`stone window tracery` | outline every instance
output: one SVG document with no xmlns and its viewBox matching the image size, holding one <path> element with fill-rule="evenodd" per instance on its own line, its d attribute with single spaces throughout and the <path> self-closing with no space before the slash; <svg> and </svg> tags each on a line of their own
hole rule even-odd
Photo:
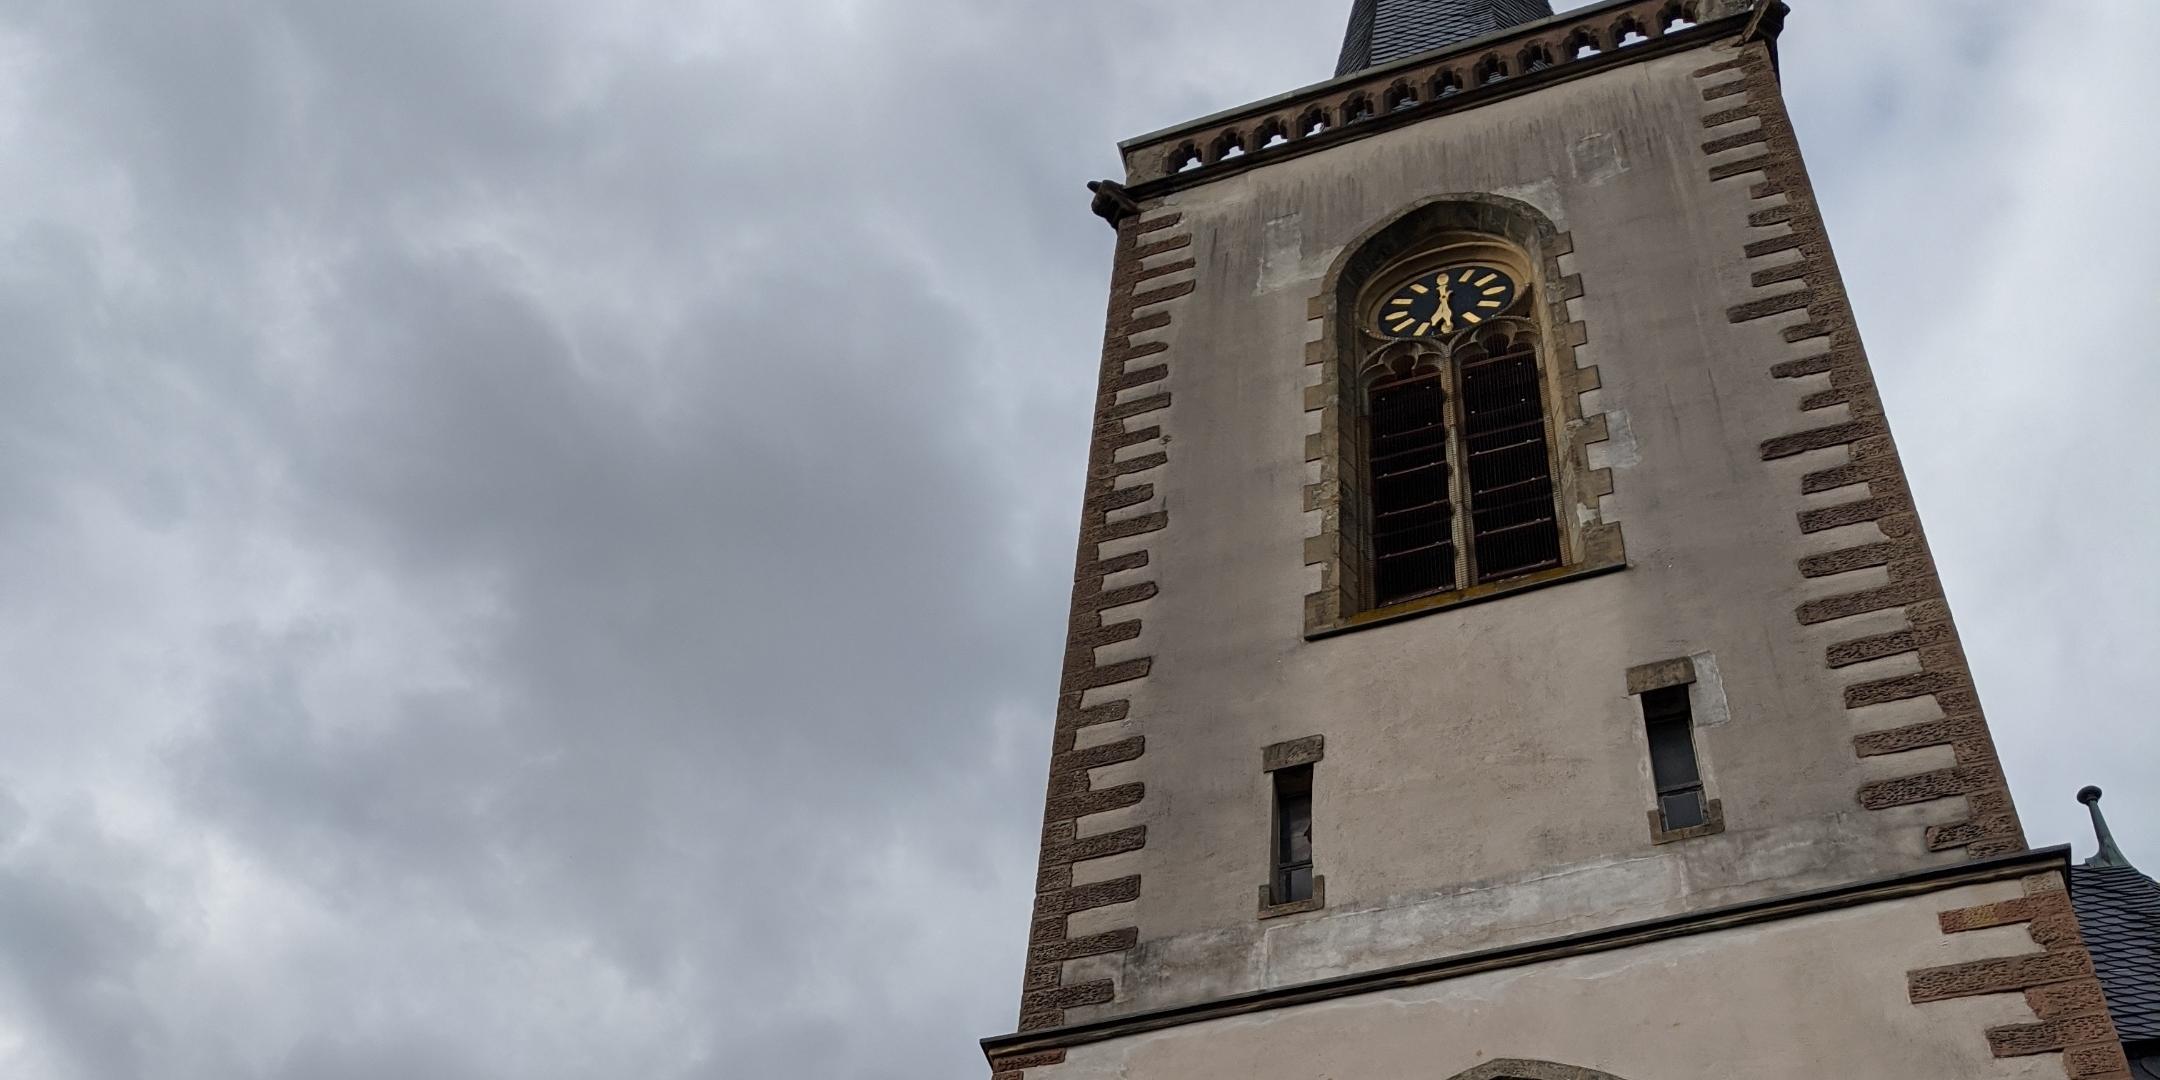
<svg viewBox="0 0 2160 1080">
<path fill-rule="evenodd" d="M 1558 269 L 1566 241 L 1535 209 L 1498 196 L 1452 196 L 1419 205 L 1351 246 L 1332 272 L 1314 310 L 1329 321 L 1311 359 L 1322 365 L 1321 384 L 1308 394 L 1308 406 L 1323 413 L 1307 457 L 1320 463 L 1320 482 L 1307 490 L 1307 509 L 1323 512 L 1323 533 L 1308 544 L 1307 561 L 1325 566 L 1322 591 L 1307 598 L 1306 633 L 1317 636 L 1625 564 L 1617 527 L 1601 521 L 1597 499 L 1609 489 L 1609 472 L 1588 469 L 1585 446 L 1605 437 L 1601 418 L 1584 419 L 1577 395 L 1595 387 L 1595 372 L 1573 364 L 1583 327 L 1567 318 L 1566 302 L 1580 287 Z"/>
<path fill-rule="evenodd" d="M 1530 277 L 1520 253 L 1484 238 L 1464 237 L 1436 245 L 1375 276 L 1360 300 L 1359 347 L 1366 486 L 1366 548 L 1374 608 L 1559 567 L 1564 560 L 1554 484 L 1553 439 L 1546 406 L 1542 335 L 1532 310 L 1534 290 L 1516 285 Z"/>
</svg>

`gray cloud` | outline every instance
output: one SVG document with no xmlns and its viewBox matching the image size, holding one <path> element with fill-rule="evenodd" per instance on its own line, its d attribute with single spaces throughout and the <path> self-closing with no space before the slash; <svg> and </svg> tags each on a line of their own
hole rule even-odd
<svg viewBox="0 0 2160 1080">
<path fill-rule="evenodd" d="M 1341 12 L 1289 0 L 1179 5 L 735 3 L 209 3 L 181 6 L 75 0 L 0 9 L 0 477 L 0 646 L 10 690 L 0 730 L 0 1073 L 30 1077 L 944 1077 L 980 1069 L 972 1038 L 1008 1027 L 1014 1006 L 1109 241 L 1077 182 L 1115 172 L 1114 139 L 1324 77 Z M 1794 17 L 1788 79 L 1976 666 L 2036 841 L 2077 836 L 2076 784 L 2111 782 L 2122 833 L 2160 866 L 2159 796 L 2134 787 L 2160 749 L 2131 684 L 2150 646 L 2160 575 L 2135 558 L 2155 503 L 2134 497 L 2138 401 L 2160 385 L 2123 344 L 2155 276 L 2133 260 L 2154 227 L 2119 213 L 2154 149 L 2120 136 L 2141 118 L 2055 75 L 2067 65 L 2120 87 L 2154 80 L 2126 43 L 2108 50 L 1994 4 L 1951 33 L 1919 15 L 1823 2 Z M 2020 317 L 2032 274 L 2086 283 L 2075 318 Z"/>
</svg>

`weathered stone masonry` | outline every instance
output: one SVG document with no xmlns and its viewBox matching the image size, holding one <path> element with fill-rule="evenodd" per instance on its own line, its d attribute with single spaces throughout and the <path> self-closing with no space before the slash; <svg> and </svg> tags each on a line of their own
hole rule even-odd
<svg viewBox="0 0 2160 1080">
<path fill-rule="evenodd" d="M 2024 897 L 1942 914 L 1945 934 L 2025 924 L 2036 951 L 1910 972 L 1910 998 L 1917 1007 L 1966 996 L 2023 994 L 2033 1020 L 1972 1032 L 1999 1057 L 2058 1055 L 2072 1080 L 2128 1078 L 2058 872 L 2038 873 L 2015 815 L 1782 100 L 1770 44 L 1785 6 L 1775 0 L 1623 0 L 1498 36 L 1467 51 L 1417 58 L 1125 143 L 1128 184 L 1099 186 L 1097 207 L 1119 230 L 1113 278 L 1020 1021 L 1021 1034 L 985 1042 L 995 1080 L 1018 1080 L 1065 1061 L 1066 1048 L 1192 1022 L 1190 1009 L 1097 1017 L 1065 1031 L 1069 1012 L 1114 1002 L 1116 960 L 1139 945 L 1130 911 L 1143 883 L 1110 859 L 1145 849 L 1146 827 L 1121 828 L 1146 794 L 1137 770 L 1152 718 L 1134 714 L 1132 690 L 1154 665 L 1139 619 L 1157 593 L 1148 544 L 1169 522 L 1158 488 L 1167 465 L 1171 314 L 1194 288 L 1193 235 L 1161 198 L 1184 188 L 1647 59 L 1703 48 L 1700 71 L 1707 182 L 1736 201 L 1747 184 L 1746 285 L 1721 301 L 1731 323 L 1760 332 L 1767 354 L 1728 357 L 1767 368 L 1765 387 L 1797 387 L 1798 419 L 1757 432 L 1764 468 L 1800 487 L 1799 532 L 1818 539 L 1794 568 L 1812 590 L 1795 611 L 1842 687 L 1823 694 L 1824 715 L 1851 715 L 1857 756 L 1894 769 L 1857 788 L 1858 804 L 1873 811 L 1928 804 L 1931 823 L 1911 841 L 1971 858 L 1920 872 L 2027 877 Z M 1351 630 L 1345 560 L 1354 427 L 1345 411 L 1328 288 L 1308 310 L 1322 336 L 1309 353 L 1307 410 L 1317 414 L 1302 505 L 1320 520 L 1306 557 L 1329 575 L 1305 612 L 1308 635 Z M 1550 372 L 1571 510 L 1593 510 L 1612 483 L 1584 451 L 1605 435 L 1602 417 L 1581 415 L 1579 393 L 1598 388 L 1598 373 L 1564 350 Z M 1296 986 L 1210 1006 L 1224 1016 L 1291 1007 L 1345 994 L 1552 959 L 1518 950 L 1465 963 L 1454 959 L 1350 987 Z M 1583 284 L 1561 268 L 1569 238 L 1557 232 L 1525 245 L 1545 268 L 1548 344 L 1567 351 L 1591 336 L 1566 308 Z M 1804 898 L 1745 914 L 1743 922 L 1790 917 L 1831 901 Z M 1735 924 L 1694 920 L 1656 929 L 1662 938 Z M 1913 896 L 1918 878 L 1873 888 Z"/>
<path fill-rule="evenodd" d="M 1069 1008 L 1107 1003 L 1115 991 L 1108 979 L 1067 985 L 1063 968 L 1067 961 L 1125 951 L 1137 944 L 1137 928 L 1128 927 L 1074 939 L 1067 930 L 1070 914 L 1136 900 L 1142 884 L 1138 875 L 1075 886 L 1074 864 L 1139 850 L 1147 839 L 1144 825 L 1082 837 L 1082 818 L 1132 806 L 1144 798 L 1144 785 L 1137 782 L 1096 789 L 1090 771 L 1140 758 L 1146 746 L 1142 736 L 1080 748 L 1081 729 L 1126 720 L 1132 703 L 1122 698 L 1086 704 L 1087 694 L 1146 678 L 1153 660 L 1144 656 L 1102 664 L 1096 650 L 1138 639 L 1143 626 L 1138 618 L 1106 622 L 1104 613 L 1149 599 L 1158 591 L 1151 581 L 1107 587 L 1108 577 L 1146 569 L 1150 558 L 1145 548 L 1106 556 L 1104 544 L 1162 531 L 1168 520 L 1166 510 L 1119 515 L 1155 500 L 1154 476 L 1168 464 L 1160 427 L 1149 419 L 1169 406 L 1171 396 L 1158 388 L 1168 377 L 1168 344 L 1158 340 L 1135 343 L 1134 337 L 1169 326 L 1173 301 L 1194 291 L 1189 232 L 1177 231 L 1180 214 L 1120 213 L 1110 303 L 1085 492 L 1066 652 L 1057 710 L 1035 903 L 1019 1027 L 1030 1031 L 1061 1025 Z M 1056 1063 L 1061 1052 L 993 1061 L 997 1080 L 1015 1080 L 1025 1068 Z M 1123 452 L 1157 444 L 1137 457 Z"/>
<path fill-rule="evenodd" d="M 2025 878 L 2025 897 L 1993 904 L 1944 912 L 1939 919 L 1946 935 L 2023 924 L 2041 951 L 1913 971 L 1908 978 L 1911 1001 L 1918 1004 L 1991 994 L 2023 993 L 2037 1022 L 1990 1028 L 1985 1034 L 1997 1058 L 2060 1053 L 2069 1080 L 2130 1080 L 2131 1074 L 2060 873 L 2050 872 Z"/>
<path fill-rule="evenodd" d="M 1704 150 L 1713 182 L 1751 179 L 1749 225 L 1763 236 L 1747 245 L 1753 296 L 1727 310 L 1734 324 L 1804 312 L 1804 319 L 1780 331 L 1786 343 L 1820 346 L 1815 354 L 1774 363 L 1768 373 L 1779 380 L 1827 375 L 1829 386 L 1801 399 L 1802 415 L 1843 406 L 1846 418 L 1768 439 L 1760 447 L 1765 462 L 1836 447 L 1847 448 L 1846 462 L 1804 475 L 1802 496 L 1865 487 L 1852 500 L 1801 512 L 1797 524 L 1807 534 L 1872 522 L 1884 538 L 1809 556 L 1797 568 L 1809 580 L 1882 568 L 1889 583 L 1809 601 L 1795 611 L 1800 623 L 1813 626 L 1879 611 L 1901 610 L 1906 628 L 1834 642 L 1824 657 L 1833 670 L 1900 656 L 1915 657 L 1918 671 L 1853 683 L 1843 693 L 1847 710 L 1931 697 L 1941 713 L 1934 719 L 1856 736 L 1856 753 L 1865 758 L 1945 746 L 1955 755 L 1953 766 L 1866 784 L 1856 793 L 1862 807 L 1884 809 L 1955 797 L 1965 798 L 1969 812 L 1963 821 L 1928 827 L 1925 840 L 1931 850 L 1963 849 L 1973 859 L 2025 850 L 2026 844 L 1912 498 L 1782 97 L 1769 44 L 1743 39 L 1733 57 L 1696 71 L 1706 103 Z M 2071 1080 L 2127 1080 L 2129 1073 L 2059 873 L 2028 877 L 2025 899 L 1943 913 L 1945 934 L 2025 923 L 2042 951 L 1912 972 L 1909 990 L 1915 1004 L 1979 995 L 2024 992 L 2039 1022 L 1993 1028 L 1985 1033 L 1997 1057 L 2060 1053 Z"/>
<path fill-rule="evenodd" d="M 1831 668 L 1914 654 L 1919 671 L 1854 683 L 1843 694 L 1847 710 L 1931 696 L 1942 712 L 1938 719 L 1858 736 L 1855 749 L 1864 758 L 1947 745 L 1956 757 L 1954 766 L 1867 784 L 1857 792 L 1862 806 L 1876 810 L 1962 796 L 1970 809 L 1963 821 L 1929 827 L 1925 841 L 1931 850 L 1963 849 L 1974 858 L 2024 850 L 2026 845 L 1912 498 L 1781 94 L 1769 45 L 1760 40 L 1739 44 L 1738 55 L 1699 70 L 1712 137 L 1703 144 L 1712 181 L 1752 180 L 1750 226 L 1763 237 L 1747 245 L 1753 297 L 1728 309 L 1729 320 L 1739 323 L 1803 312 L 1806 319 L 1781 331 L 1788 343 L 1820 346 L 1820 353 L 1773 364 L 1770 375 L 1782 379 L 1829 375 L 1829 387 L 1801 400 L 1803 416 L 1842 405 L 1847 418 L 1767 439 L 1760 449 L 1765 462 L 1834 447 L 1847 448 L 1846 462 L 1805 475 L 1802 496 L 1865 487 L 1853 500 L 1799 513 L 1800 530 L 1809 534 L 1872 522 L 1885 539 L 1807 557 L 1797 569 L 1810 580 L 1883 568 L 1889 584 L 1811 600 L 1795 612 L 1802 624 L 1815 625 L 1879 611 L 1902 610 L 1908 626 L 1898 631 L 1838 641 L 1826 653 Z"/>
</svg>

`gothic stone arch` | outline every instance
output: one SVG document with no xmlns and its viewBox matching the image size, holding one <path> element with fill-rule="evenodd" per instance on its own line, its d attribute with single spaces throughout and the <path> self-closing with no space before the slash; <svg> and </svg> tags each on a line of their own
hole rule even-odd
<svg viewBox="0 0 2160 1080">
<path fill-rule="evenodd" d="M 1458 1074 L 1449 1080 L 1621 1080 L 1621 1078 L 1600 1071 L 1548 1062 L 1514 1059 L 1498 1059 Z"/>
<path fill-rule="evenodd" d="M 1319 433 L 1308 437 L 1307 460 L 1319 464 L 1319 482 L 1306 488 L 1304 510 L 1320 512 L 1319 534 L 1307 539 L 1305 563 L 1322 567 L 1321 589 L 1307 597 L 1304 622 L 1307 636 L 1321 636 L 1373 621 L 1364 555 L 1362 421 L 1357 295 L 1372 275 L 1439 236 L 1474 233 L 1512 243 L 1528 257 L 1538 303 L 1549 386 L 1547 415 L 1555 426 L 1558 466 L 1554 480 L 1564 500 L 1566 566 L 1522 580 L 1460 590 L 1426 611 L 1626 565 L 1619 523 L 1602 520 L 1599 498 L 1612 492 L 1611 470 L 1590 468 L 1587 447 L 1608 437 L 1605 415 L 1584 414 L 1580 396 L 1599 387 L 1597 369 L 1577 367 L 1576 348 L 1589 342 L 1587 327 L 1569 316 L 1568 302 L 1583 295 L 1581 278 L 1564 273 L 1560 259 L 1573 253 L 1572 239 L 1535 207 L 1516 199 L 1485 193 L 1450 193 L 1423 199 L 1394 213 L 1346 245 L 1310 305 L 1311 317 L 1324 321 L 1320 339 L 1309 347 L 1307 362 L 1321 367 L 1318 384 L 1307 389 L 1306 408 L 1320 414 Z"/>
</svg>

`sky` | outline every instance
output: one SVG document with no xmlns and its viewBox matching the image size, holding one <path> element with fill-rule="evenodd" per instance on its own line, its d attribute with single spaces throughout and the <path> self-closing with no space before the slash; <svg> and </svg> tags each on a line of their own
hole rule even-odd
<svg viewBox="0 0 2160 1080">
<path fill-rule="evenodd" d="M 1013 1026 L 1111 245 L 1081 184 L 1117 173 L 1116 140 L 1327 77 L 1349 0 L 907 0 L 288 0 L 0 0 L 0 1075 L 26 1080 L 929 1077 L 980 1075 L 976 1039 Z M 2037 20 L 2029 2 L 1800 0 L 1784 41 L 1787 91 L 1930 534 L 2032 842 L 2091 844 L 2075 790 L 2097 782 L 2131 856 L 2160 872 L 2160 726 L 2146 687 L 2160 642 L 2160 516 L 2146 418 L 2160 387 L 2150 332 L 2160 231 L 2149 211 L 2160 4 L 2093 0 Z"/>
</svg>

